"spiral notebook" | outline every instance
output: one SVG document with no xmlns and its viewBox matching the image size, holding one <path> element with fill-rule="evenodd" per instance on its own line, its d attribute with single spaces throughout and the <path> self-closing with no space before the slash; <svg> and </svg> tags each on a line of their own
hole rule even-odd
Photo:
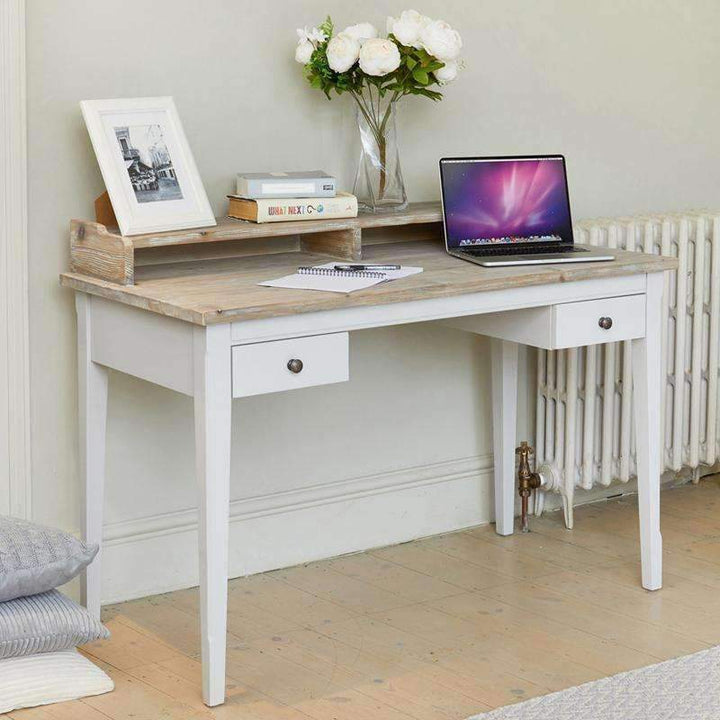
<svg viewBox="0 0 720 720">
<path fill-rule="evenodd" d="M 331 262 L 324 265 L 309 267 L 300 267 L 296 273 L 273 280 L 265 281 L 257 284 L 264 286 L 283 288 L 317 290 L 341 293 L 349 293 L 385 282 L 399 279 L 422 272 L 424 268 L 418 267 L 404 266 L 397 270 L 373 271 L 340 271 L 333 269 L 337 262 Z"/>
</svg>

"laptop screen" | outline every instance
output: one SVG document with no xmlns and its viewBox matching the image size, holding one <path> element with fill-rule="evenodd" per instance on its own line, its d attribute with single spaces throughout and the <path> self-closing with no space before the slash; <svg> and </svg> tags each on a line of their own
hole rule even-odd
<svg viewBox="0 0 720 720">
<path fill-rule="evenodd" d="M 447 158 L 440 161 L 446 240 L 448 249 L 477 246 L 490 246 L 534 243 L 573 242 L 572 227 L 564 158 L 558 155 L 508 158 Z"/>
</svg>

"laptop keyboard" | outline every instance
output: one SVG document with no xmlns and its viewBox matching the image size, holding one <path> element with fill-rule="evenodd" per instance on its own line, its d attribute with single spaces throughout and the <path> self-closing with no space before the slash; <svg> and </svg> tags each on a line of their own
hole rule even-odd
<svg viewBox="0 0 720 720">
<path fill-rule="evenodd" d="M 579 248 L 573 245 L 540 245 L 521 247 L 508 245 L 477 248 L 467 247 L 457 248 L 461 252 L 473 256 L 484 257 L 489 256 L 539 254 L 571 253 L 574 252 L 587 252 L 586 248 Z"/>
</svg>

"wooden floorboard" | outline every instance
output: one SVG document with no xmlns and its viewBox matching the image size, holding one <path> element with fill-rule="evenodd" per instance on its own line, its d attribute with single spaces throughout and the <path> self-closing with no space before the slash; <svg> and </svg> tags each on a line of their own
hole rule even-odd
<svg viewBox="0 0 720 720">
<path fill-rule="evenodd" d="M 559 512 L 531 520 L 532 533 L 499 538 L 489 526 L 231 581 L 229 595 L 227 703 L 210 711 L 201 701 L 197 588 L 105 607 L 104 618 L 113 635 L 110 640 L 87 645 L 82 651 L 114 677 L 116 692 L 85 700 L 14 712 L 2 718 L 17 720 L 131 720 L 179 719 L 332 720 L 459 720 L 486 710 L 720 644 L 720 617 L 717 612 L 720 583 L 720 483 L 716 476 L 695 485 L 666 490 L 662 495 L 662 523 L 665 548 L 665 586 L 659 593 L 648 593 L 639 586 L 636 498 L 630 496 L 576 508 L 576 530 L 565 531 Z"/>
</svg>

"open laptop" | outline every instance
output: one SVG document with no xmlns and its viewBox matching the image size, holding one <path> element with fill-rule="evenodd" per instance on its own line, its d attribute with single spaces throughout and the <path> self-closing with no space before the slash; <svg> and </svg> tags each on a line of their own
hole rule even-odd
<svg viewBox="0 0 720 720">
<path fill-rule="evenodd" d="M 440 160 L 441 190 L 446 251 L 454 256 L 486 267 L 602 261 L 614 260 L 614 255 L 601 250 L 574 245 L 565 162 L 563 155 L 469 158 L 444 158 Z"/>
</svg>

